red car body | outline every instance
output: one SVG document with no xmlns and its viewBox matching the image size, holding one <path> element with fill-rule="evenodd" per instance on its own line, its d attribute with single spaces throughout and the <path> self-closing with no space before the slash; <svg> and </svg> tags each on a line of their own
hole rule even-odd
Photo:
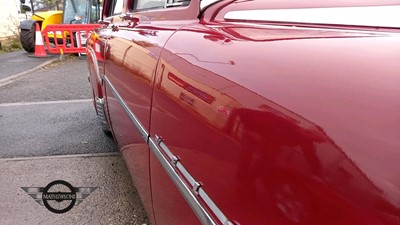
<svg viewBox="0 0 400 225">
<path fill-rule="evenodd" d="M 400 19 L 400 0 L 366 1 L 339 1 L 271 0 L 173 1 L 104 0 L 102 26 L 90 35 L 87 47 L 90 76 L 97 112 L 106 130 L 110 129 L 121 151 L 150 218 L 153 224 L 236 224 L 303 225 L 400 224 Z"/>
</svg>

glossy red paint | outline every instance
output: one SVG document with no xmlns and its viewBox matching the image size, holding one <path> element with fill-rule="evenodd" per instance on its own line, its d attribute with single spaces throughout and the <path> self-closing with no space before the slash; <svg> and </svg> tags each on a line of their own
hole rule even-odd
<svg viewBox="0 0 400 225">
<path fill-rule="evenodd" d="M 399 135 L 396 128 L 400 121 L 397 112 L 400 106 L 397 100 L 400 89 L 395 85 L 398 81 L 400 49 L 392 49 L 400 44 L 398 37 L 379 37 L 357 33 L 345 34 L 339 31 L 332 32 L 325 38 L 306 30 L 297 31 L 293 28 L 261 29 L 241 25 L 227 29 L 214 27 L 222 38 L 210 41 L 204 37 L 213 32 L 206 27 L 196 27 L 196 33 L 189 30 L 178 31 L 164 48 L 174 53 L 160 56 L 167 67 L 177 71 L 175 75 L 215 96 L 216 101 L 211 105 L 166 79 L 161 80 L 154 95 L 154 105 L 152 134 L 162 134 L 173 152 L 180 156 L 194 176 L 206 184 L 212 198 L 224 209 L 228 217 L 241 223 L 256 224 L 260 222 L 284 224 L 380 224 L 370 216 L 376 213 L 379 218 L 387 216 L 381 209 L 386 207 L 399 212 L 385 195 L 391 192 L 395 199 L 395 186 L 399 185 L 395 167 L 400 158 L 395 152 L 399 149 Z M 255 28 L 260 41 L 230 39 L 239 29 L 241 35 L 251 34 Z M 290 31 L 301 33 L 300 37 L 282 38 L 278 36 Z M 189 104 L 178 97 L 183 93 L 193 98 L 194 103 Z M 262 58 L 254 58 L 254 52 L 264 53 Z M 219 109 L 222 105 L 229 113 L 221 113 Z M 382 56 L 386 62 L 376 63 Z M 199 44 L 189 46 L 188 41 Z M 176 136 L 176 131 L 186 136 Z M 157 112 L 168 112 L 168 116 Z M 197 31 L 204 29 L 203 33 Z"/>
<path fill-rule="evenodd" d="M 224 21 L 223 15 L 230 10 L 265 8 L 342 6 L 340 2 L 330 1 L 316 4 L 305 1 L 260 1 L 222 1 L 206 8 L 200 15 L 197 1 L 192 1 L 190 6 L 137 12 L 126 10 L 140 20 L 137 26 L 131 26 L 117 15 L 112 17 L 113 24 L 98 31 L 109 34 L 101 42 L 104 47 L 104 77 L 108 80 L 100 87 L 106 102 L 108 120 L 153 224 L 201 224 L 156 157 L 146 146 L 157 136 L 161 136 L 164 143 L 195 180 L 201 182 L 203 190 L 233 224 L 302 224 L 306 225 L 379 224 L 391 225 L 400 224 L 400 177 L 397 172 L 397 165 L 400 161 L 400 133 L 396 131 L 400 125 L 400 30 L 381 31 L 370 28 L 330 27 L 315 25 L 295 27 L 268 23 L 241 21 Z M 218 216 L 202 197 L 194 194 L 218 224 Z M 143 137 L 129 116 L 131 111 L 149 136 Z M 96 69 L 92 65 L 95 59 L 88 58 L 91 77 Z M 174 168 L 190 187 L 190 183 L 180 169 Z M 399 1 L 386 1 L 379 4 L 400 5 Z M 353 1 L 344 4 L 360 6 L 364 3 Z M 95 95 L 96 85 L 91 78 Z M 373 5 L 372 0 L 364 5 Z M 112 25 L 120 28 L 113 31 Z"/>
</svg>

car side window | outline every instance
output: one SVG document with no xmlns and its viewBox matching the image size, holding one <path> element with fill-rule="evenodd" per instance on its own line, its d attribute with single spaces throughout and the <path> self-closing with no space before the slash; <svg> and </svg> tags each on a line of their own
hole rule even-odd
<svg viewBox="0 0 400 225">
<path fill-rule="evenodd" d="M 167 0 L 138 0 L 136 5 L 135 10 L 149 9 L 156 8 L 164 8 L 167 2 Z"/>
<path fill-rule="evenodd" d="M 122 13 L 123 7 L 123 0 L 114 0 L 113 2 L 113 6 L 112 15 L 117 15 Z"/>
<path fill-rule="evenodd" d="M 136 10 L 158 9 L 162 8 L 166 8 L 183 6 L 187 6 L 190 4 L 190 0 L 137 0 L 135 4 L 133 9 Z"/>
</svg>

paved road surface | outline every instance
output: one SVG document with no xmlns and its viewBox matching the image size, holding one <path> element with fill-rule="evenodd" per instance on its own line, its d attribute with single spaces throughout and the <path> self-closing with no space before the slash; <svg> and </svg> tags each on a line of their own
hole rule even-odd
<svg viewBox="0 0 400 225">
<path fill-rule="evenodd" d="M 86 62 L 75 58 L 48 67 L 25 76 L 10 84 L 0 88 L 0 127 L 4 128 L 0 134 L 1 158 L 75 154 L 114 152 L 118 150 L 112 139 L 102 133 L 100 124 L 97 120 L 91 100 L 90 88 L 87 78 Z"/>
<path fill-rule="evenodd" d="M 128 171 L 112 139 L 104 134 L 96 117 L 91 100 L 90 86 L 87 80 L 87 74 L 86 61 L 72 58 L 20 76 L 11 82 L 0 79 L 0 196 L 2 200 L 0 204 L 0 212 L 1 224 L 117 224 L 141 225 L 149 223 L 138 196 L 132 185 Z M 63 214 L 54 214 L 36 202 L 20 187 L 43 187 L 55 180 L 64 180 L 70 183 L 75 187 L 98 187 L 81 204 L 73 207 L 71 211 Z M 0 54 L 0 65 L 4 62 Z"/>
<path fill-rule="evenodd" d="M 19 51 L 17 51 L 5 54 L 0 54 L 0 79 L 3 79 L 11 75 L 13 75 L 18 74 L 36 67 L 44 63 L 49 60 L 57 58 L 56 56 L 52 56 L 48 58 L 38 58 L 28 57 L 28 55 L 32 55 L 32 53 L 28 53 L 23 50 Z"/>
</svg>

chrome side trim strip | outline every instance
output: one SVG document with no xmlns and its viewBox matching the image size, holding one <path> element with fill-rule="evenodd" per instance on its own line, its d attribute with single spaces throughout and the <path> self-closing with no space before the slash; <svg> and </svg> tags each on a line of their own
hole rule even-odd
<svg viewBox="0 0 400 225">
<path fill-rule="evenodd" d="M 157 144 L 160 145 L 160 146 L 168 156 L 171 160 L 173 157 L 173 155 L 169 149 L 163 142 L 162 138 L 156 135 L 155 139 Z"/>
<path fill-rule="evenodd" d="M 185 168 L 180 161 L 179 157 L 172 154 L 172 153 L 163 141 L 161 137 L 157 136 L 153 139 L 146 130 L 144 126 L 140 122 L 137 117 L 129 108 L 111 82 L 107 76 L 103 76 L 104 81 L 110 88 L 114 96 L 126 112 L 144 140 L 147 142 L 150 149 L 168 175 L 193 211 L 203 225 L 216 225 L 218 224 L 199 200 L 198 198 L 202 198 L 207 206 L 223 225 L 233 225 L 209 197 L 203 189 L 201 183 L 196 181 Z M 183 177 L 177 172 L 179 171 L 183 176 Z"/>
<path fill-rule="evenodd" d="M 179 161 L 176 166 L 186 179 L 190 184 L 193 188 L 195 186 L 196 182 L 195 180 L 183 166 Z"/>
<path fill-rule="evenodd" d="M 204 200 L 208 208 L 209 208 L 222 224 L 227 225 L 231 225 L 233 224 L 223 213 L 211 199 L 205 191 L 202 186 L 201 182 L 196 181 L 186 169 L 180 161 L 178 156 L 172 154 L 172 153 L 160 137 L 156 135 L 155 141 L 152 141 L 152 138 L 150 136 L 150 142 L 156 146 L 152 146 L 160 155 L 163 159 L 168 165 L 163 169 L 167 169 L 166 170 L 170 168 L 174 171 L 170 172 L 178 176 L 177 178 L 170 175 L 171 178 L 177 186 L 179 190 L 178 183 L 175 183 L 176 179 L 182 180 L 178 173 L 173 169 L 176 168 L 183 176 L 183 178 L 188 182 L 181 184 L 185 186 L 185 191 L 189 191 L 191 196 L 197 196 Z M 199 218 L 200 219 L 203 214 L 198 215 L 195 209 L 192 207 Z M 205 211 L 206 215 L 211 218 L 211 216 Z M 170 160 L 165 157 L 164 154 L 168 156 Z M 203 224 L 208 224 L 210 223 L 205 223 L 201 220 Z M 180 190 L 183 195 L 186 194 Z M 187 200 L 189 204 L 193 204 Z M 191 187 L 186 184 L 189 183 Z M 200 214 L 205 212 L 201 211 Z M 198 202 L 197 198 L 195 202 Z M 199 207 L 203 208 L 201 205 Z"/>
<path fill-rule="evenodd" d="M 149 135 L 147 131 L 143 125 L 142 125 L 137 117 L 129 108 L 118 92 L 110 81 L 107 76 L 103 76 L 103 78 L 106 82 L 107 84 L 110 88 L 114 96 L 120 104 L 124 110 L 128 115 L 130 119 L 133 123 L 145 142 L 147 142 Z"/>
<path fill-rule="evenodd" d="M 222 212 L 215 204 L 207 194 L 201 186 L 198 190 L 198 193 L 199 195 L 213 212 L 216 216 L 223 224 L 227 224 L 228 220 L 227 218 Z"/>
<path fill-rule="evenodd" d="M 149 138 L 149 146 L 151 150 L 156 157 L 159 161 L 164 169 L 187 202 L 203 225 L 217 225 L 209 214 L 199 201 L 191 190 L 186 184 L 185 182 L 179 175 L 166 157 L 165 157 L 156 143 L 152 138 Z"/>
<path fill-rule="evenodd" d="M 400 28 L 400 5 L 391 5 L 389 6 L 373 6 L 351 7 L 312 8 L 284 9 L 271 9 L 249 10 L 231 11 L 225 14 L 224 18 L 228 20 L 240 20 L 263 21 L 282 22 L 305 23 L 321 24 L 340 25 L 368 26 L 381 27 Z"/>
</svg>

